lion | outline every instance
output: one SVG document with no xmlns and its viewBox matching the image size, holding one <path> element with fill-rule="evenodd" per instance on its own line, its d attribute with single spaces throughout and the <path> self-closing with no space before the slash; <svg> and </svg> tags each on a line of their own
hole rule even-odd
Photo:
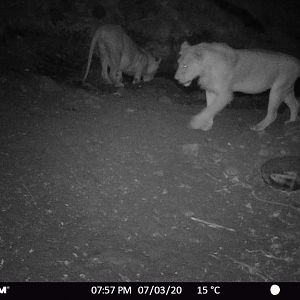
<svg viewBox="0 0 300 300">
<path fill-rule="evenodd" d="M 85 74 L 82 81 L 85 82 L 88 75 L 93 54 L 95 47 L 98 47 L 102 67 L 102 71 L 101 75 L 107 84 L 114 84 L 115 87 L 123 87 L 122 78 L 122 73 L 129 75 L 134 77 L 133 84 L 139 83 L 142 77 L 144 82 L 152 80 L 160 64 L 160 60 L 151 55 L 150 52 L 138 47 L 123 30 L 121 26 L 117 25 L 107 24 L 99 27 L 95 32 L 92 39 L 89 52 L 88 61 Z"/>
<path fill-rule="evenodd" d="M 270 89 L 269 99 L 267 113 L 263 120 L 250 129 L 260 132 L 274 122 L 277 116 L 277 110 L 282 101 L 286 103 L 290 111 L 290 119 L 284 123 L 296 121 L 298 112 L 299 106 L 294 93 L 294 84 L 297 78 L 300 77 L 300 61 L 293 57 L 283 53 L 263 50 L 251 49 L 234 49 L 225 44 L 219 43 L 202 43 L 192 46 L 185 42 L 181 46 L 178 61 L 178 68 L 175 75 L 175 79 L 185 86 L 189 86 L 194 78 L 198 78 L 198 85 L 205 90 L 207 105 L 200 113 L 194 116 L 190 122 L 191 129 L 201 129 L 205 131 L 212 128 L 215 115 L 223 109 L 227 104 L 231 102 L 235 91 L 251 94 L 260 93 Z"/>
</svg>

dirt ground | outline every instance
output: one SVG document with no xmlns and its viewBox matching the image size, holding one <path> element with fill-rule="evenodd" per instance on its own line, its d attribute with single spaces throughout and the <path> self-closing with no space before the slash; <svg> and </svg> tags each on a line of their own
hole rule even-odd
<svg viewBox="0 0 300 300">
<path fill-rule="evenodd" d="M 188 129 L 187 125 L 191 117 L 202 109 L 200 104 L 187 105 L 191 96 L 169 79 L 157 78 L 149 83 L 117 90 L 84 89 L 68 83 L 58 83 L 45 76 L 38 76 L 25 69 L 24 73 L 2 72 L 0 78 L 0 164 L 1 168 L 0 187 L 0 281 L 165 281 L 300 281 L 300 201 L 299 192 L 283 192 L 266 185 L 261 179 L 260 166 L 268 159 L 284 154 L 299 155 L 300 137 L 299 122 L 283 125 L 288 116 L 287 111 L 280 115 L 274 124 L 261 134 L 252 131 L 248 128 L 263 118 L 266 111 L 251 109 L 226 109 L 216 117 L 212 130 L 207 132 Z"/>
</svg>

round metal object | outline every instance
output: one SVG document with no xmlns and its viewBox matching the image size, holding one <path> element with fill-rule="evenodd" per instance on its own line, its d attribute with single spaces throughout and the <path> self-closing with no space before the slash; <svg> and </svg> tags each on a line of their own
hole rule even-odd
<svg viewBox="0 0 300 300">
<path fill-rule="evenodd" d="M 300 189 L 300 156 L 284 156 L 280 157 L 277 157 L 267 161 L 261 166 L 261 174 L 264 182 L 274 187 L 274 188 L 289 191 L 294 191 Z"/>
</svg>

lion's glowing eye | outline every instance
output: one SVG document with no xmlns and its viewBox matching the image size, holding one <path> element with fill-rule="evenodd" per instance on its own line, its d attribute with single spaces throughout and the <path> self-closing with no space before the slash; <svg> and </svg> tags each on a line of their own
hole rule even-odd
<svg viewBox="0 0 300 300">
<path fill-rule="evenodd" d="M 185 70 L 188 66 L 187 65 L 183 65 L 183 67 Z"/>
</svg>

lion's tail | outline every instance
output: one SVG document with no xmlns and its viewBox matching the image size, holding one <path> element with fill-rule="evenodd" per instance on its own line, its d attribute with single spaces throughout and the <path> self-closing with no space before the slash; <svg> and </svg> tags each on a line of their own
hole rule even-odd
<svg viewBox="0 0 300 300">
<path fill-rule="evenodd" d="M 82 82 L 86 82 L 85 81 L 88 75 L 90 68 L 92 58 L 95 46 L 98 39 L 98 32 L 96 31 L 92 39 L 89 52 L 88 60 L 86 69 Z"/>
</svg>

